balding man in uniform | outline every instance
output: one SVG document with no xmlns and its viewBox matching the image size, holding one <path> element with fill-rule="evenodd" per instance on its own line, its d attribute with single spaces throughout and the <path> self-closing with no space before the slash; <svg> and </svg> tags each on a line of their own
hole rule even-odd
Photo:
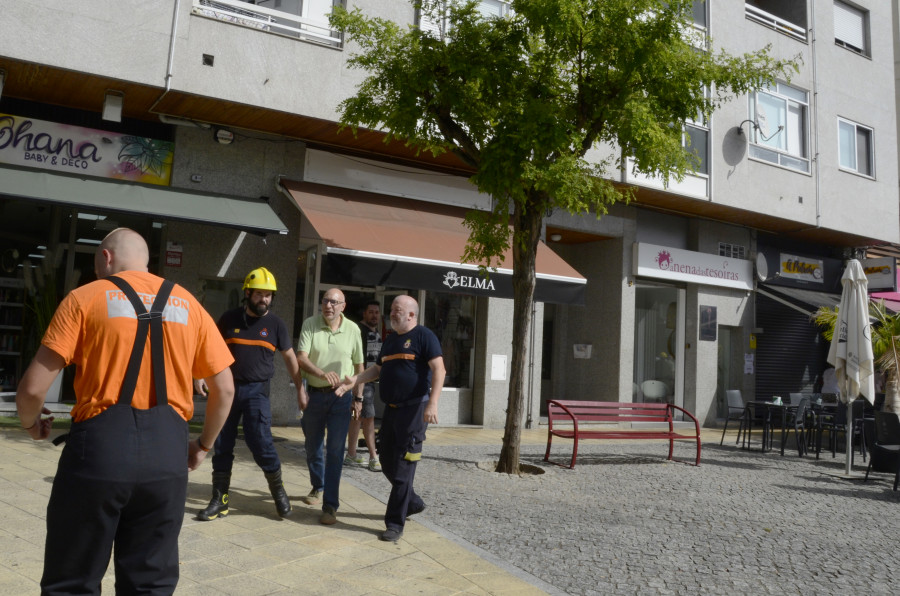
<svg viewBox="0 0 900 596">
<path fill-rule="evenodd" d="M 214 442 L 230 410 L 234 389 L 229 367 L 233 359 L 213 320 L 189 292 L 148 272 L 149 250 L 143 238 L 131 229 L 118 228 L 103 240 L 95 256 L 96 281 L 74 290 L 61 302 L 42 340 L 40 348 L 18 386 L 16 404 L 23 427 L 35 441 L 49 437 L 52 420 L 44 403 L 47 390 L 64 366 L 75 364 L 73 421 L 54 481 L 47 511 L 47 529 L 42 594 L 97 594 L 114 548 L 116 593 L 172 594 L 179 578 L 178 539 L 184 515 L 188 471 L 198 467 Z M 192 378 L 205 378 L 210 391 L 203 430 L 197 440 L 189 440 L 187 421 L 193 416 Z"/>
<path fill-rule="evenodd" d="M 385 338 L 377 362 L 355 377 L 347 377 L 337 393 L 347 392 L 361 384 L 380 379 L 380 397 L 386 405 L 379 434 L 380 441 L 379 454 L 383 473 L 392 485 L 385 516 L 386 529 L 380 536 L 381 540 L 395 542 L 402 536 L 407 517 L 425 510 L 425 503 L 412 487 L 417 463 L 421 458 L 427 425 L 438 423 L 438 402 L 446 373 L 439 340 L 431 330 L 418 324 L 418 304 L 411 296 L 401 295 L 394 299 L 390 314 L 391 325 L 394 333 Z"/>
</svg>

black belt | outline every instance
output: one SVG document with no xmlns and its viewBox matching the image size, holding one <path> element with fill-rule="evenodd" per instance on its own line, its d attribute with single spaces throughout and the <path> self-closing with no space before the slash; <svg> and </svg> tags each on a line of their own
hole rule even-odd
<svg viewBox="0 0 900 596">
<path fill-rule="evenodd" d="M 428 400 L 425 396 L 420 398 L 416 398 L 395 403 L 385 403 L 386 406 L 392 408 L 397 408 L 406 407 L 414 405 L 418 405 Z"/>
<path fill-rule="evenodd" d="M 308 386 L 306 390 L 310 393 L 330 393 L 336 390 L 332 387 L 328 386 L 322 387 Z"/>
</svg>

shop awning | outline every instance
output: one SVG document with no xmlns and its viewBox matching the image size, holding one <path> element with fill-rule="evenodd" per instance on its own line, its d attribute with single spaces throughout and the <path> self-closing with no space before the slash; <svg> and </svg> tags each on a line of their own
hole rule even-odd
<svg viewBox="0 0 900 596">
<path fill-rule="evenodd" d="M 480 278 L 477 266 L 460 262 L 469 233 L 462 221 L 467 211 L 460 208 L 317 184 L 282 179 L 283 188 L 302 211 L 301 237 L 318 237 L 326 244 L 328 257 L 323 267 L 322 278 L 330 283 L 365 286 L 379 286 L 444 291 L 505 298 L 513 297 L 511 270 L 512 256 L 507 254 L 502 267 L 491 273 L 488 279 Z M 535 299 L 546 303 L 584 304 L 585 278 L 542 242 L 537 253 Z"/>
<path fill-rule="evenodd" d="M 132 183 L 115 181 L 0 165 L 0 194 L 75 206 L 119 212 L 143 214 L 152 217 L 224 226 L 262 234 L 274 233 L 285 234 L 289 231 L 267 203 L 225 196 Z"/>
<path fill-rule="evenodd" d="M 807 315 L 811 316 L 819 307 L 825 306 L 833 308 L 839 304 L 842 295 L 781 286 L 764 285 L 760 284 L 757 289 L 758 293 Z"/>
<path fill-rule="evenodd" d="M 839 304 L 842 295 L 780 286 L 760 285 L 756 291 L 802 313 L 811 316 L 821 305 L 833 308 Z M 900 312 L 900 296 L 895 299 L 890 299 L 897 293 L 882 292 L 869 295 L 871 300 L 882 300 L 886 308 L 895 312 Z"/>
</svg>

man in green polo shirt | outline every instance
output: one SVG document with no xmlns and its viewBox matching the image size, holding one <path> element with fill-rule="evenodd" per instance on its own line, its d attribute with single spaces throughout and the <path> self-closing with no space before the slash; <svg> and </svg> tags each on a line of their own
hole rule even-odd
<svg viewBox="0 0 900 596">
<path fill-rule="evenodd" d="M 321 313 L 306 319 L 302 326 L 297 355 L 302 374 L 307 382 L 308 396 L 298 396 L 299 406 L 304 413 L 300 423 L 305 436 L 305 448 L 312 489 L 308 496 L 302 499 L 308 504 L 316 505 L 323 501 L 320 523 L 330 525 L 336 523 L 336 512 L 339 506 L 339 487 L 344 456 L 344 446 L 352 413 L 358 417 L 362 403 L 362 386 L 357 390 L 338 396 L 335 392 L 344 377 L 364 371 L 364 355 L 359 327 L 343 315 L 345 297 L 339 289 L 331 288 L 325 292 L 321 305 Z"/>
</svg>

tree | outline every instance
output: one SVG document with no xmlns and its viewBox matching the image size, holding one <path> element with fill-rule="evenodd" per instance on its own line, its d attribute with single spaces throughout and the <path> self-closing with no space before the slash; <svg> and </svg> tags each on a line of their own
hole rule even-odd
<svg viewBox="0 0 900 596">
<path fill-rule="evenodd" d="M 900 313 L 893 313 L 886 308 L 883 300 L 869 300 L 869 316 L 872 322 L 871 335 L 873 353 L 876 366 L 885 376 L 885 400 L 882 410 L 900 414 Z M 838 318 L 837 307 L 828 307 L 822 306 L 810 317 L 821 330 L 822 338 L 831 343 Z"/>
<path fill-rule="evenodd" d="M 470 181 L 494 199 L 492 212 L 471 211 L 464 222 L 471 234 L 462 260 L 480 265 L 486 274 L 510 247 L 513 258 L 514 313 L 510 382 L 505 432 L 497 472 L 517 473 L 524 404 L 525 355 L 535 287 L 535 258 L 545 215 L 555 209 L 600 217 L 613 202 L 632 199 L 634 189 L 617 187 L 609 178 L 631 156 L 638 172 L 678 180 L 697 166 L 697 157 L 682 145 L 684 121 L 708 116 L 727 99 L 783 77 L 796 63 L 771 57 L 768 48 L 738 57 L 697 48 L 704 43 L 690 24 L 691 0 L 511 0 L 511 13 L 504 18 L 482 16 L 476 3 L 450 0 L 410 0 L 431 23 L 445 24 L 436 31 L 410 27 L 336 7 L 330 23 L 360 47 L 348 63 L 368 73 L 355 94 L 339 105 L 343 125 L 385 130 L 388 140 L 397 139 L 434 154 L 450 151 L 475 171 Z M 604 146 L 606 157 L 588 151 Z"/>
</svg>

